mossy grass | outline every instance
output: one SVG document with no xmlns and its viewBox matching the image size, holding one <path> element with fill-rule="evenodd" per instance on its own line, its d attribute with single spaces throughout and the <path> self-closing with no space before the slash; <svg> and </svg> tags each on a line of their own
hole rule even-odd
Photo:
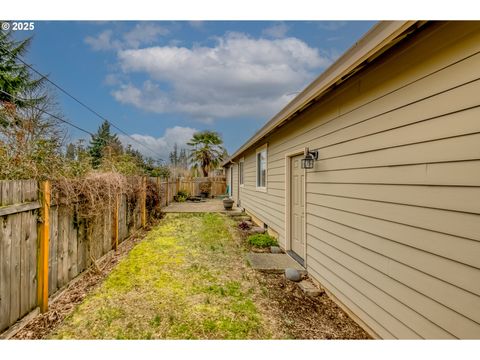
<svg viewBox="0 0 480 360">
<path fill-rule="evenodd" d="M 233 229 L 234 225 L 230 220 L 219 214 L 168 214 L 161 224 L 153 229 L 118 265 L 109 275 L 100 287 L 90 294 L 50 337 L 64 339 L 267 339 L 273 336 L 264 321 L 255 303 L 255 295 L 261 291 L 248 275 L 242 255 L 242 246 Z"/>
<path fill-rule="evenodd" d="M 250 235 L 247 239 L 247 241 L 250 245 L 262 248 L 264 248 L 272 246 L 278 246 L 278 242 L 277 241 L 274 237 L 267 234 L 253 234 L 255 235 Z"/>
</svg>

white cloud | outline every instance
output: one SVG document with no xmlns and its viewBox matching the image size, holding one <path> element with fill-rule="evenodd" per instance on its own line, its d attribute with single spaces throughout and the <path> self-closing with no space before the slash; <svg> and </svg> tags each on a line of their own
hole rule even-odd
<svg viewBox="0 0 480 360">
<path fill-rule="evenodd" d="M 262 33 L 263 35 L 274 38 L 284 38 L 287 33 L 289 29 L 289 27 L 284 23 L 280 23 L 271 26 L 263 30 Z"/>
<path fill-rule="evenodd" d="M 159 46 L 140 49 L 120 50 L 118 54 L 120 65 L 125 74 L 134 73 L 146 74 L 149 79 L 138 85 L 125 83 L 113 91 L 113 95 L 118 101 L 157 113 L 183 113 L 204 121 L 211 121 L 217 118 L 227 118 L 244 116 L 269 117 L 281 109 L 293 96 L 289 94 L 299 91 L 315 77 L 319 71 L 330 63 L 331 59 L 297 38 L 271 39 L 260 38 L 256 39 L 240 33 L 229 33 L 224 36 L 216 38 L 216 45 L 212 47 L 195 46 L 191 48 L 172 46 Z"/>
<path fill-rule="evenodd" d="M 143 45 L 148 45 L 154 43 L 159 37 L 168 35 L 170 31 L 165 27 L 155 24 L 146 22 L 142 22 L 137 24 L 129 31 L 125 33 L 120 37 L 114 38 L 114 34 L 112 30 L 105 30 L 96 36 L 87 36 L 84 41 L 95 51 L 104 51 L 117 50 L 131 48 L 137 48 Z"/>
<path fill-rule="evenodd" d="M 84 41 L 89 45 L 90 45 L 93 50 L 98 51 L 103 51 L 114 50 L 119 49 L 121 45 L 119 41 L 112 39 L 113 31 L 111 30 L 105 30 L 94 37 L 90 36 L 87 36 Z"/>
<path fill-rule="evenodd" d="M 175 143 L 181 148 L 186 148 L 186 144 L 197 130 L 189 127 L 185 127 L 175 126 L 175 127 L 166 129 L 164 135 L 158 138 L 148 135 L 134 134 L 130 135 L 135 141 L 124 135 L 118 134 L 120 141 L 125 145 L 130 145 L 135 149 L 147 156 L 157 158 L 158 156 L 162 159 L 168 162 L 168 156 Z M 154 153 L 148 149 L 154 150 Z"/>
<path fill-rule="evenodd" d="M 146 44 L 151 44 L 161 36 L 166 36 L 171 32 L 166 28 L 155 24 L 142 22 L 138 24 L 130 31 L 123 35 L 124 42 L 127 47 L 137 48 L 141 45 Z"/>
</svg>

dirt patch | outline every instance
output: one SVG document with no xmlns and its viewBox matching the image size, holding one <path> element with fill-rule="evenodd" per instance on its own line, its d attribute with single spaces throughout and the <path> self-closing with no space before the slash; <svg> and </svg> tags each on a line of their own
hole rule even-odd
<svg viewBox="0 0 480 360">
<path fill-rule="evenodd" d="M 127 255 L 134 246 L 142 240 L 145 234 L 148 229 L 138 232 L 122 242 L 118 247 L 118 251 L 109 253 L 97 262 L 97 266 L 92 266 L 77 278 L 72 281 L 69 285 L 51 300 L 48 311 L 35 317 L 16 334 L 11 339 L 44 339 L 69 315 L 73 312 L 77 304 L 81 303 L 88 294 L 93 290 L 98 287 L 119 261 Z"/>
<path fill-rule="evenodd" d="M 283 274 L 257 273 L 257 278 L 268 301 L 262 301 L 263 310 L 266 316 L 276 319 L 278 331 L 284 333 L 287 338 L 296 339 L 371 339 L 371 337 L 325 294 L 312 298 L 305 295 L 298 287 L 296 283 L 286 280 Z"/>
<path fill-rule="evenodd" d="M 302 339 L 371 339 L 370 335 L 366 332 L 354 321 L 333 301 L 324 293 L 314 298 L 307 296 L 301 291 L 296 283 L 287 280 L 283 274 L 279 274 L 263 272 L 253 272 L 261 291 L 261 296 L 256 296 L 256 302 L 260 307 L 263 317 L 269 321 L 275 329 L 275 338 Z M 239 239 L 246 252 L 269 253 L 271 247 L 261 248 L 250 245 L 247 241 L 249 233 L 238 224 L 236 228 Z"/>
</svg>

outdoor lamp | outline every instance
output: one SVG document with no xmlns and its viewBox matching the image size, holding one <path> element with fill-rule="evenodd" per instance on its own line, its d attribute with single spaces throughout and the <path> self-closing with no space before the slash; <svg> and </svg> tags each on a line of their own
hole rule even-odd
<svg viewBox="0 0 480 360">
<path fill-rule="evenodd" d="M 301 168 L 304 169 L 311 169 L 314 167 L 314 163 L 317 159 L 318 161 L 318 150 L 315 150 L 311 151 L 307 148 L 306 147 L 304 157 L 301 161 Z"/>
</svg>

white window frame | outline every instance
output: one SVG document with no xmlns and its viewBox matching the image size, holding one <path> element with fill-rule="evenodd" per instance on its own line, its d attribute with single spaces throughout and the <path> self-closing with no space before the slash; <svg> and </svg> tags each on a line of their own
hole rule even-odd
<svg viewBox="0 0 480 360">
<path fill-rule="evenodd" d="M 268 173 L 268 153 L 267 144 L 265 144 L 260 147 L 256 149 L 255 160 L 256 172 L 255 183 L 257 192 L 258 191 L 267 192 L 267 188 L 268 184 L 267 185 Z M 259 178 L 260 174 L 259 173 L 258 154 L 262 152 L 265 152 L 265 186 L 259 186 Z"/>
<path fill-rule="evenodd" d="M 244 157 L 242 157 L 239 161 L 238 170 L 239 180 L 238 178 L 239 184 L 239 186 L 243 188 L 244 187 L 245 179 L 244 175 L 245 171 L 245 164 Z"/>
</svg>

